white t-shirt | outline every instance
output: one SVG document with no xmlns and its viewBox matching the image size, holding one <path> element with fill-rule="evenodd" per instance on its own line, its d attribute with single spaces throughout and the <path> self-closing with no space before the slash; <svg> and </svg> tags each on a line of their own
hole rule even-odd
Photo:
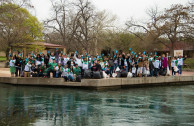
<svg viewBox="0 0 194 126">
<path fill-rule="evenodd" d="M 53 64 L 53 59 L 55 59 L 55 56 L 50 56 L 49 60 L 51 64 L 52 62 Z"/>
<path fill-rule="evenodd" d="M 69 70 L 68 68 L 63 68 L 62 70 L 63 70 L 62 72 L 62 76 L 68 76 Z"/>
<path fill-rule="evenodd" d="M 16 60 L 10 60 L 9 64 L 11 68 L 12 67 L 15 66 Z"/>
<path fill-rule="evenodd" d="M 183 65 L 183 58 L 179 58 L 177 59 L 178 61 L 178 65 Z"/>
<path fill-rule="evenodd" d="M 29 72 L 31 71 L 31 67 L 32 65 L 28 63 L 25 65 L 24 71 Z"/>
</svg>

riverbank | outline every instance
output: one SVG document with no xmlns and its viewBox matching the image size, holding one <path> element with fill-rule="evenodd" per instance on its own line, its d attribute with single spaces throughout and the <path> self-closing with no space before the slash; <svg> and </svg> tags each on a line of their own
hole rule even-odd
<svg viewBox="0 0 194 126">
<path fill-rule="evenodd" d="M 181 85 L 194 84 L 194 76 L 168 76 L 164 77 L 153 77 L 133 78 L 121 78 L 101 79 L 84 79 L 80 82 L 64 82 L 64 79 L 62 78 L 36 78 L 12 77 L 14 78 L 8 77 L 0 77 L 0 83 L 7 84 L 9 84 L 19 86 L 40 86 L 63 87 L 79 88 L 94 89 L 98 90 L 105 89 L 109 89 L 116 88 L 116 89 L 128 87 L 139 87 L 152 86 L 156 86 L 161 85 L 159 86 L 172 85 Z"/>
</svg>

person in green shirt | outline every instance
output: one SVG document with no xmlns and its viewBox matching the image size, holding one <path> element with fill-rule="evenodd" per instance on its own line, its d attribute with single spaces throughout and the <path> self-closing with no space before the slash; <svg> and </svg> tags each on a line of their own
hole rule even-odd
<svg viewBox="0 0 194 126">
<path fill-rule="evenodd" d="M 56 72 L 55 67 L 59 65 L 55 62 L 55 59 L 53 59 L 53 62 L 48 64 L 49 65 L 49 69 L 47 73 L 47 77 L 49 78 L 50 76 L 50 72 L 54 73 L 53 74 L 53 77 L 56 77 Z"/>
<path fill-rule="evenodd" d="M 76 76 L 80 75 L 81 74 L 81 70 L 78 66 L 78 64 L 76 64 L 74 70 L 74 74 L 76 74 Z"/>
</svg>

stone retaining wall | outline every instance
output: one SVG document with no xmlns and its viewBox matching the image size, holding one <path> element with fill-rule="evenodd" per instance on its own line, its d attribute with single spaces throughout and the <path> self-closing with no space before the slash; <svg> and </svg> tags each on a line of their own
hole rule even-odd
<svg viewBox="0 0 194 126">
<path fill-rule="evenodd" d="M 128 86 L 128 87 L 133 86 L 141 86 L 160 85 L 181 84 L 181 85 L 188 84 L 189 82 L 192 84 L 194 84 L 194 76 L 170 76 L 166 77 L 153 77 L 135 78 L 120 78 L 102 79 L 83 79 L 82 82 L 64 82 L 64 79 L 62 78 L 16 78 L 4 77 L 0 77 L 0 83 L 18 85 L 22 85 L 41 86 L 54 86 L 69 87 L 90 88 L 99 89 L 104 88 L 115 87 L 120 88 Z"/>
</svg>

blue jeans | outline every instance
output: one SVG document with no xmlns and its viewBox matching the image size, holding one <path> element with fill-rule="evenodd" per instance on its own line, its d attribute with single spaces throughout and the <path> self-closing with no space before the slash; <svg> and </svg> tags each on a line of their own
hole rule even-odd
<svg viewBox="0 0 194 126">
<path fill-rule="evenodd" d="M 128 66 L 125 66 L 125 71 L 128 72 Z"/>
<path fill-rule="evenodd" d="M 182 65 L 178 65 L 178 69 L 179 69 L 178 73 L 181 74 L 182 74 Z"/>
<path fill-rule="evenodd" d="M 118 66 L 118 63 L 114 63 L 114 68 L 115 70 Z"/>
<path fill-rule="evenodd" d="M 152 78 L 153 74 L 153 69 L 150 69 L 150 75 Z"/>
<path fill-rule="evenodd" d="M 110 73 L 111 77 L 114 71 L 114 66 L 111 66 Z"/>
<path fill-rule="evenodd" d="M 154 68 L 154 76 L 156 76 L 157 78 L 158 74 L 158 68 Z"/>
</svg>

